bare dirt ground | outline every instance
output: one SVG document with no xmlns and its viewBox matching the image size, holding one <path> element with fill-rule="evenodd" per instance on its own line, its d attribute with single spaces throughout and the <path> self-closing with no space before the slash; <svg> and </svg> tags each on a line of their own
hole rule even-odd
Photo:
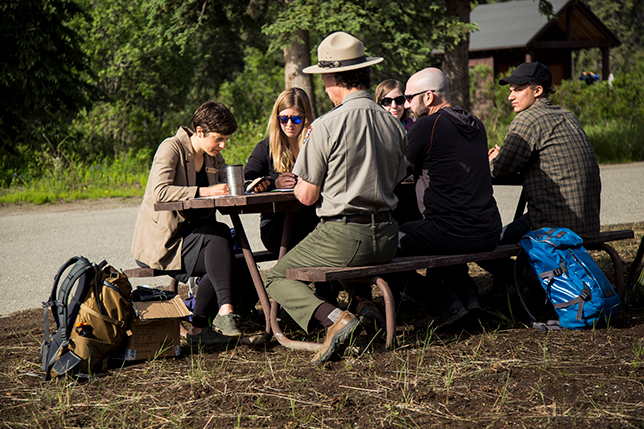
<svg viewBox="0 0 644 429">
<path fill-rule="evenodd" d="M 251 428 L 370 428 L 374 427 L 471 428 L 644 428 L 644 311 L 624 306 L 609 328 L 581 331 L 553 331 L 547 334 L 526 327 L 515 297 L 491 288 L 490 276 L 472 266 L 485 311 L 461 329 L 443 333 L 415 327 L 415 323 L 426 316 L 423 304 L 407 300 L 399 305 L 395 351 L 377 351 L 384 338 L 360 335 L 343 359 L 320 368 L 310 365 L 310 353 L 287 350 L 274 340 L 258 350 L 237 343 L 198 351 L 184 345 L 182 357 L 116 365 L 92 382 L 74 382 L 68 379 L 41 380 L 39 347 L 42 340 L 42 310 L 25 311 L 0 320 L 0 427 L 23 428 L 101 428 L 134 427 L 168 428 L 177 427 L 202 428 L 236 427 Z M 636 239 L 614 244 L 628 270 L 644 230 L 642 223 L 616 226 L 610 229 L 635 228 Z M 260 331 L 264 318 L 258 314 L 244 318 L 244 332 Z M 290 338 L 303 338 L 302 332 L 285 316 L 281 325 Z M 596 258 L 612 281 L 613 273 L 607 256 L 596 254 Z M 320 329 L 305 338 L 312 342 L 324 336 Z"/>
</svg>

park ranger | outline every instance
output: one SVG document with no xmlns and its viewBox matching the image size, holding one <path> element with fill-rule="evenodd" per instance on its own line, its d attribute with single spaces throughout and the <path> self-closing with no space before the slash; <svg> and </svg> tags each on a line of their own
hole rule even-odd
<svg viewBox="0 0 644 429">
<path fill-rule="evenodd" d="M 362 292 L 352 284 L 343 284 L 352 299 L 358 318 L 348 310 L 342 311 L 319 297 L 305 283 L 285 278 L 286 269 L 313 266 L 354 266 L 389 262 L 397 250 L 398 225 L 391 214 L 398 201 L 392 190 L 404 177 L 403 155 L 407 145 L 404 127 L 396 118 L 374 102 L 368 91 L 371 85 L 371 66 L 382 61 L 381 57 L 366 57 L 362 42 L 347 33 L 337 31 L 324 39 L 318 48 L 318 64 L 304 69 L 304 73 L 321 74 L 327 94 L 336 107 L 313 122 L 307 131 L 304 143 L 293 170 L 298 179 L 294 192 L 299 201 L 306 205 L 317 204 L 317 213 L 321 220 L 316 229 L 280 260 L 267 276 L 267 291 L 307 333 L 316 319 L 326 328 L 326 338 L 320 350 L 314 355 L 313 362 L 320 364 L 341 354 L 349 338 L 361 328 L 361 324 L 380 316 L 375 306 L 369 300 L 370 290 Z"/>
</svg>

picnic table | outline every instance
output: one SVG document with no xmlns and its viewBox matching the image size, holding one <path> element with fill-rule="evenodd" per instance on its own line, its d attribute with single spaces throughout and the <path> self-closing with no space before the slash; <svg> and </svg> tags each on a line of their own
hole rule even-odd
<svg viewBox="0 0 644 429">
<path fill-rule="evenodd" d="M 429 255 L 394 258 L 390 263 L 368 266 L 338 267 L 306 267 L 287 269 L 285 278 L 307 282 L 319 282 L 337 280 L 367 281 L 381 290 L 385 301 L 386 319 L 386 335 L 385 348 L 392 347 L 396 328 L 393 310 L 393 299 L 386 281 L 380 277 L 384 274 L 469 263 L 516 256 L 519 252 L 520 248 L 518 244 L 500 245 L 493 251 L 472 254 L 450 255 Z M 615 274 L 615 287 L 620 298 L 624 299 L 625 293 L 622 261 L 615 249 L 606 243 L 610 242 L 634 238 L 634 230 L 603 231 L 599 236 L 584 241 L 584 246 L 590 250 L 600 250 L 605 252 L 610 256 Z M 517 186 L 521 185 L 521 177 L 518 175 L 502 179 L 493 179 L 493 185 Z M 515 220 L 524 214 L 526 203 L 525 194 L 522 192 L 517 205 L 514 218 Z M 273 315 L 277 314 L 273 308 Z"/>
<path fill-rule="evenodd" d="M 278 257 L 280 258 L 286 253 L 290 239 L 292 220 L 291 213 L 298 210 L 301 205 L 292 191 L 275 191 L 247 194 L 237 196 L 204 197 L 190 199 L 182 201 L 157 203 L 153 206 L 156 211 L 175 210 L 179 211 L 187 210 L 216 208 L 220 213 L 230 216 L 240 245 L 263 309 L 266 321 L 265 331 L 261 340 L 250 341 L 254 344 L 268 340 L 271 336 L 271 323 L 270 318 L 271 308 L 265 288 L 257 267 L 255 257 L 250 247 L 249 242 L 239 215 L 251 213 L 275 213 L 282 212 L 286 213 L 285 223 L 280 250 Z"/>
<path fill-rule="evenodd" d="M 292 221 L 291 213 L 298 210 L 301 205 L 291 190 L 285 192 L 269 192 L 220 197 L 198 198 L 175 202 L 155 203 L 154 210 L 185 210 L 215 208 L 223 214 L 229 215 L 234 226 L 265 315 L 266 325 L 262 338 L 251 342 L 255 344 L 269 340 L 272 334 L 285 347 L 302 350 L 316 350 L 322 344 L 289 340 L 282 332 L 278 323 L 279 306 L 276 302 L 270 303 L 256 264 L 256 256 L 251 249 L 239 215 L 249 213 L 272 213 L 283 212 L 287 215 L 278 259 L 288 251 Z M 452 255 L 438 255 L 397 258 L 386 264 L 356 267 L 305 267 L 287 270 L 286 274 L 287 278 L 308 282 L 313 282 L 348 279 L 368 281 L 382 291 L 385 304 L 386 334 L 385 348 L 392 346 L 396 328 L 393 298 L 387 284 L 380 276 L 387 273 L 458 264 L 514 256 L 518 253 L 519 247 L 515 244 L 500 246 L 493 251 L 476 254 Z M 600 236 L 584 242 L 586 248 L 608 252 L 614 267 L 618 294 L 624 298 L 623 268 L 619 255 L 607 242 L 632 238 L 634 234 L 632 230 L 603 232 Z M 496 185 L 516 186 L 521 184 L 520 176 L 508 179 L 492 181 Z M 525 199 L 522 192 L 515 213 L 515 220 L 525 212 Z"/>
<path fill-rule="evenodd" d="M 281 245 L 278 260 L 288 251 L 292 226 L 292 212 L 297 211 L 301 205 L 292 191 L 274 191 L 269 192 L 246 194 L 239 196 L 229 196 L 187 199 L 183 201 L 156 203 L 154 207 L 155 211 L 206 209 L 216 208 L 219 212 L 230 216 L 234 227 L 263 309 L 266 321 L 266 327 L 261 339 L 249 340 L 251 344 L 255 345 L 269 340 L 272 334 L 285 347 L 297 350 L 317 350 L 322 344 L 310 342 L 290 340 L 284 335 L 279 326 L 279 306 L 276 302 L 270 303 L 257 267 L 254 254 L 251 249 L 239 215 L 249 213 L 270 213 L 285 212 L 286 216 Z M 395 324 L 393 317 L 394 301 L 386 282 L 375 282 L 376 286 L 379 287 L 385 298 L 388 332 Z M 136 269 L 140 272 L 146 269 Z"/>
</svg>

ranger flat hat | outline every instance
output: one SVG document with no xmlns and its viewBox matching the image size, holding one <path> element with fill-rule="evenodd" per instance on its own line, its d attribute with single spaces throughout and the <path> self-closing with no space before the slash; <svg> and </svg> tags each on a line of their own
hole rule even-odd
<svg viewBox="0 0 644 429">
<path fill-rule="evenodd" d="M 522 85 L 533 81 L 540 84 L 547 89 L 551 87 L 552 83 L 552 73 L 546 66 L 538 62 L 531 62 L 529 63 L 523 63 L 518 66 L 510 76 L 499 80 L 500 85 L 514 84 L 515 85 Z"/>
<path fill-rule="evenodd" d="M 344 32 L 334 32 L 323 40 L 318 47 L 318 64 L 304 68 L 303 73 L 311 74 L 334 73 L 367 67 L 383 61 L 383 57 L 366 57 L 363 43 L 356 38 Z"/>
</svg>

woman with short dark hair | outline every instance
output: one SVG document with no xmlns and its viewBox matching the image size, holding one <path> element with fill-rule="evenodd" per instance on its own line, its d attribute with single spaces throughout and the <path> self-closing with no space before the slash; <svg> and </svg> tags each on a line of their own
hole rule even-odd
<svg viewBox="0 0 644 429">
<path fill-rule="evenodd" d="M 239 338 L 242 334 L 238 327 L 239 316 L 235 314 L 233 306 L 232 271 L 233 256 L 231 235 L 228 226 L 216 221 L 215 210 L 183 211 L 154 211 L 154 203 L 189 200 L 190 198 L 229 195 L 229 187 L 224 183 L 226 162 L 219 152 L 225 148 L 227 140 L 237 130 L 237 124 L 230 110 L 220 103 L 210 102 L 203 104 L 192 117 L 193 129 L 181 126 L 175 136 L 168 138 L 161 143 L 155 154 L 144 196 L 137 219 L 132 248 L 132 253 L 138 265 L 162 271 L 181 282 L 187 283 L 190 277 L 201 276 L 191 326 L 187 335 L 189 345 L 212 345 L 225 342 L 232 338 Z M 217 313 L 210 327 L 212 313 Z"/>
</svg>

